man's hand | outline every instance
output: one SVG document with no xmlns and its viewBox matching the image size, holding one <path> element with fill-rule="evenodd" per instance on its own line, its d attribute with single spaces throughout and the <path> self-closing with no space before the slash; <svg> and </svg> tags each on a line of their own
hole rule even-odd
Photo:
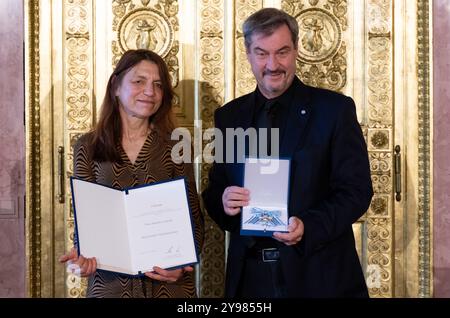
<svg viewBox="0 0 450 318">
<path fill-rule="evenodd" d="M 241 187 L 235 186 L 230 186 L 225 189 L 223 194 L 222 199 L 224 210 L 227 215 L 233 216 L 239 213 L 242 206 L 248 206 L 250 198 L 250 194 L 249 190 Z"/>
<path fill-rule="evenodd" d="M 275 232 L 273 235 L 274 238 L 280 242 L 281 242 L 287 245 L 292 245 L 296 244 L 301 241 L 302 237 L 304 233 L 304 225 L 302 221 L 298 218 L 293 216 L 289 218 L 288 233 Z"/>
</svg>

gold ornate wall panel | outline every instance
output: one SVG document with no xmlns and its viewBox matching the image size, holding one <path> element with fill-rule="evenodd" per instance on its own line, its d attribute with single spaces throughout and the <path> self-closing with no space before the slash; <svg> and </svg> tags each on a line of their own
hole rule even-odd
<svg viewBox="0 0 450 318">
<path fill-rule="evenodd" d="M 235 54 L 236 58 L 234 62 L 234 66 L 236 71 L 235 90 L 235 98 L 246 94 L 254 90 L 256 86 L 256 81 L 251 71 L 250 64 L 244 61 L 247 61 L 244 39 L 242 31 L 242 25 L 246 18 L 250 15 L 263 7 L 263 0 L 254 0 L 250 1 L 246 0 L 236 1 L 235 14 Z"/>
<path fill-rule="evenodd" d="M 25 15 L 27 19 L 25 26 L 25 30 L 27 34 L 27 40 L 25 45 L 27 62 L 25 67 L 26 89 L 27 93 L 26 100 L 26 161 L 26 210 L 28 213 L 26 220 L 26 246 L 27 268 L 27 292 L 30 297 L 41 297 L 41 232 L 40 228 L 41 218 L 40 185 L 41 172 L 40 155 L 40 100 L 39 81 L 40 71 L 39 48 L 39 24 L 40 20 L 39 7 L 39 2 L 31 2 L 25 3 Z"/>
<path fill-rule="evenodd" d="M 300 30 L 299 39 L 299 54 L 297 66 L 299 75 L 305 83 L 313 86 L 317 86 L 330 89 L 337 91 L 342 91 L 347 82 L 347 61 L 346 42 L 342 35 L 347 29 L 348 25 L 347 10 L 348 6 L 346 0 L 331 0 L 327 1 L 305 0 L 298 0 L 294 1 L 282 1 L 282 9 L 294 16 L 298 21 Z"/>
<path fill-rule="evenodd" d="M 64 19 L 64 36 L 62 44 L 62 48 L 64 59 L 63 89 L 64 120 L 64 145 L 62 149 L 65 163 L 65 181 L 73 174 L 73 147 L 78 137 L 90 130 L 95 120 L 95 108 L 93 92 L 94 66 L 93 53 L 94 49 L 93 38 L 93 0 L 81 0 L 75 1 L 65 0 L 62 5 Z M 64 182 L 65 188 L 65 199 L 59 203 L 68 202 L 64 206 L 65 210 L 66 250 L 70 250 L 74 243 L 74 216 L 72 206 L 72 201 L 69 182 Z M 71 297 L 84 297 L 87 281 L 74 274 L 66 272 L 66 296 Z"/>
<path fill-rule="evenodd" d="M 248 15 L 265 6 L 276 6 L 295 16 L 300 26 L 298 74 L 307 84 L 328 88 L 352 96 L 356 103 L 358 116 L 368 147 L 375 195 L 368 211 L 354 226 L 357 248 L 372 297 L 418 296 L 425 297 L 431 295 L 431 271 L 430 144 L 429 37 L 428 0 L 418 0 L 414 3 L 408 0 L 377 0 L 354 1 L 338 0 L 232 0 L 113 0 L 107 1 L 85 0 L 34 0 L 27 3 L 27 145 L 27 246 L 29 295 L 36 297 L 68 296 L 81 297 L 85 295 L 86 281 L 64 271 L 57 261 L 58 256 L 73 245 L 74 223 L 68 178 L 73 172 L 73 145 L 76 139 L 91 128 L 102 101 L 107 79 L 122 53 L 129 48 L 149 48 L 161 54 L 168 64 L 176 94 L 175 110 L 179 125 L 201 134 L 213 126 L 213 111 L 229 100 L 254 90 L 256 84 L 246 57 L 241 24 Z M 199 297 L 222 297 L 224 292 L 227 237 L 205 213 L 205 243 L 198 271 Z M 409 152 L 402 154 L 402 180 L 406 183 L 401 201 L 395 201 L 394 147 L 398 144 Z M 200 192 L 207 186 L 209 165 L 200 161 L 195 167 Z M 412 79 L 416 58 L 418 62 L 418 95 L 416 99 L 409 98 Z M 411 50 L 411 36 L 407 29 L 412 27 L 417 30 L 417 42 Z M 408 134 L 408 126 L 417 123 L 417 135 Z M 203 147 L 211 141 L 200 137 Z"/>
<path fill-rule="evenodd" d="M 213 113 L 216 108 L 224 104 L 225 96 L 225 5 L 224 0 L 202 0 L 198 8 L 199 24 L 199 70 L 198 79 L 199 90 L 198 92 L 200 111 L 203 129 L 214 127 Z M 225 253 L 224 234 L 205 212 L 205 239 L 201 263 L 201 285 L 200 297 L 223 297 L 224 293 L 225 265 Z M 206 186 L 208 181 L 207 176 L 210 165 L 205 163 L 201 165 L 200 181 L 200 189 L 203 190 Z"/>
<path fill-rule="evenodd" d="M 419 181 L 418 190 L 418 197 L 419 209 L 418 213 L 419 225 L 419 286 L 418 297 L 429 297 L 433 295 L 433 288 L 432 233 L 433 224 L 432 211 L 432 170 L 431 166 L 432 160 L 432 140 L 431 136 L 432 126 L 431 117 L 432 119 L 431 91 L 432 83 L 430 53 L 431 48 L 430 13 L 430 4 L 428 0 L 418 0 L 417 9 L 417 26 L 418 34 L 417 38 L 418 52 L 418 118 L 419 133 L 418 148 L 418 177 Z"/>
<path fill-rule="evenodd" d="M 367 233 L 367 265 L 374 269 L 378 282 L 370 288 L 370 296 L 383 297 L 392 297 L 394 293 L 392 276 L 394 272 L 392 257 L 393 253 L 393 220 L 392 204 L 393 200 L 392 187 L 394 173 L 391 154 L 393 149 L 392 134 L 394 122 L 393 113 L 393 89 L 392 76 L 393 72 L 392 15 L 393 5 L 391 1 L 379 1 L 371 0 L 367 2 L 366 13 L 367 18 L 366 25 L 368 47 L 366 57 L 368 62 L 367 81 L 367 108 L 368 120 L 367 124 L 368 133 L 367 140 L 375 193 L 367 215 L 368 228 Z"/>
</svg>

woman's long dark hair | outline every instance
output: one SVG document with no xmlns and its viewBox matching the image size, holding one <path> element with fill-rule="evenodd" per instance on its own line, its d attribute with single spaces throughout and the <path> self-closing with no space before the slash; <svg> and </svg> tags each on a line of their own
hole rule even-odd
<svg viewBox="0 0 450 318">
<path fill-rule="evenodd" d="M 162 103 L 157 112 L 149 118 L 149 124 L 152 124 L 160 132 L 165 135 L 170 134 L 175 127 L 175 124 L 172 109 L 172 104 L 174 93 L 169 72 L 165 61 L 157 54 L 151 51 L 142 49 L 126 51 L 120 59 L 114 71 L 109 78 L 98 121 L 94 127 L 91 142 L 92 152 L 92 159 L 99 162 L 107 161 L 114 162 L 121 162 L 120 156 L 117 151 L 117 145 L 121 142 L 122 132 L 122 124 L 120 116 L 118 99 L 115 94 L 124 77 L 127 72 L 141 61 L 146 60 L 156 64 L 158 67 L 162 86 L 163 96 Z"/>
</svg>

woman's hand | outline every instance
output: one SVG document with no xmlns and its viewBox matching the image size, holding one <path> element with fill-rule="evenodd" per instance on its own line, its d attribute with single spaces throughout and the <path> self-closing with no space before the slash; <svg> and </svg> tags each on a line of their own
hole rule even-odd
<svg viewBox="0 0 450 318">
<path fill-rule="evenodd" d="M 77 251 L 74 246 L 70 251 L 70 252 L 60 257 L 59 260 L 62 263 L 67 263 L 69 268 L 70 268 L 72 273 L 76 274 L 82 277 L 86 277 L 91 275 L 96 272 L 97 267 L 97 263 L 95 258 L 86 258 L 81 255 L 79 257 Z"/>
<path fill-rule="evenodd" d="M 181 268 L 170 270 L 166 270 L 156 266 L 152 269 L 155 271 L 151 272 L 146 272 L 145 275 L 150 278 L 156 280 L 172 283 L 176 282 L 183 276 L 184 272 L 191 272 L 193 271 L 193 267 L 189 266 L 183 267 L 185 268 Z"/>
</svg>

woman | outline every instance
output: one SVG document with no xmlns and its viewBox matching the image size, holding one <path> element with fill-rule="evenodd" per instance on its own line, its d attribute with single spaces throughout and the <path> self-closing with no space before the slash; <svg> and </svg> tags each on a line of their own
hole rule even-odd
<svg viewBox="0 0 450 318">
<path fill-rule="evenodd" d="M 149 50 L 131 50 L 124 53 L 109 79 L 99 119 L 93 131 L 81 137 L 74 148 L 74 175 L 85 180 L 107 185 L 119 189 L 170 179 L 179 176 L 186 176 L 188 180 L 189 199 L 195 228 L 195 239 L 198 250 L 201 250 L 203 238 L 203 219 L 200 211 L 193 173 L 192 165 L 184 163 L 176 164 L 171 160 L 171 150 L 174 143 L 169 139 L 174 126 L 172 111 L 172 101 L 174 95 L 167 66 L 161 57 Z M 155 266 L 154 272 L 146 272 L 144 277 L 139 278 L 106 271 L 96 271 L 96 258 L 85 258 L 74 249 L 60 258 L 61 262 L 71 261 L 80 267 L 81 276 L 89 276 L 87 297 L 196 297 L 193 268 L 189 266 L 182 269 L 166 270 Z"/>
</svg>

